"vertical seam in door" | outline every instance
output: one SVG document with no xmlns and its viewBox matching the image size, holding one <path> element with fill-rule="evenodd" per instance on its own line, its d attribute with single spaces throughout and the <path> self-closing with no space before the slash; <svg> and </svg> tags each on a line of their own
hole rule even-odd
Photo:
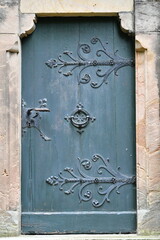
<svg viewBox="0 0 160 240">
<path fill-rule="evenodd" d="M 117 99 L 116 92 L 116 81 L 115 77 L 116 77 L 114 73 L 113 77 L 114 75 L 113 80 L 114 78 L 114 87 L 113 91 L 115 100 L 114 99 L 115 105 L 114 113 L 115 115 L 115 134 L 114 132 L 115 136 L 114 135 L 115 139 L 117 135 L 117 123 L 116 118 L 117 118 L 116 103 L 116 97 Z M 113 52 L 117 51 L 115 49 L 115 19 L 113 22 Z M 117 153 L 117 141 L 115 141 L 116 146 L 115 147 L 116 151 L 115 152 L 115 158 L 116 158 L 115 160 L 116 164 L 116 168 L 118 167 L 117 164 L 118 164 Z M 118 203 L 116 200 L 116 206 L 118 209 Z"/>
</svg>

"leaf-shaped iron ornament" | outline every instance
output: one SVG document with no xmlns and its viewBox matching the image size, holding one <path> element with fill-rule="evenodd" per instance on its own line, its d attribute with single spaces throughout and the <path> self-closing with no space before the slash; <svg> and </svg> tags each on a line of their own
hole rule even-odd
<svg viewBox="0 0 160 240">
<path fill-rule="evenodd" d="M 65 192 L 65 194 L 69 195 L 74 193 L 74 189 L 79 186 L 78 194 L 80 202 L 84 201 L 85 202 L 92 201 L 92 205 L 96 208 L 100 207 L 106 202 L 110 202 L 109 196 L 114 189 L 119 194 L 119 188 L 127 184 L 134 184 L 136 180 L 135 176 L 127 176 L 119 172 L 119 168 L 114 170 L 109 161 L 109 159 L 105 159 L 97 154 L 92 156 L 92 160 L 86 159 L 82 159 L 78 158 L 79 163 L 77 169 L 79 174 L 76 174 L 73 168 L 67 167 L 56 176 L 51 176 L 45 181 L 50 185 L 54 186 L 58 185 L 60 190 Z M 100 160 L 100 164 L 97 170 L 97 176 L 90 176 L 85 172 L 92 169 L 92 164 Z M 97 191 L 98 195 L 101 195 L 102 201 L 93 198 L 93 194 L 91 190 L 89 190 L 89 186 L 93 185 L 97 185 Z M 111 175 L 110 177 L 104 176 L 104 170 Z M 70 186 L 67 189 L 65 186 L 65 191 L 63 188 L 64 185 Z"/>
<path fill-rule="evenodd" d="M 90 83 L 91 87 L 94 88 L 98 88 L 104 83 L 108 84 L 108 78 L 112 72 L 114 72 L 116 76 L 118 71 L 121 68 L 128 66 L 134 66 L 134 60 L 132 59 L 125 58 L 118 55 L 118 50 L 117 50 L 113 53 L 109 52 L 107 46 L 108 43 L 103 44 L 101 40 L 99 38 L 95 37 L 90 40 L 91 44 L 90 45 L 86 44 L 80 44 L 78 45 L 77 54 L 78 57 L 74 57 L 72 56 L 72 52 L 68 51 L 64 51 L 63 54 L 59 54 L 58 59 L 51 59 L 46 62 L 46 65 L 50 68 L 58 68 L 58 73 L 62 74 L 66 77 L 68 77 L 72 75 L 74 70 L 79 67 L 80 69 L 78 73 L 77 71 L 77 79 L 79 84 L 86 84 Z M 86 70 L 91 67 L 95 67 L 96 79 L 101 79 L 97 82 L 98 81 L 93 81 L 91 75 L 88 73 L 86 73 Z M 93 52 L 92 51 L 91 45 L 93 45 L 98 44 L 99 42 L 100 48 L 101 49 L 96 50 L 94 59 L 89 59 L 89 54 Z M 101 60 L 102 54 L 106 57 L 106 60 Z M 64 60 L 64 56 L 67 56 L 68 60 L 68 61 Z M 67 69 L 67 71 L 63 71 L 63 69 Z"/>
</svg>

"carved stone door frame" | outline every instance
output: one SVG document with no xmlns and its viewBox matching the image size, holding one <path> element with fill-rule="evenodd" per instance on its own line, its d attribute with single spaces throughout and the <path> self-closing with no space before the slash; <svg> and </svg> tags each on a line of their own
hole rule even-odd
<svg viewBox="0 0 160 240">
<path fill-rule="evenodd" d="M 122 30 L 133 35 L 135 30 L 136 44 L 136 126 L 137 166 L 137 215 L 138 219 L 137 226 L 137 231 L 139 234 L 146 233 L 159 233 L 158 215 L 156 208 L 157 199 L 159 199 L 158 185 L 155 183 L 159 181 L 158 175 L 160 171 L 158 162 L 158 148 L 159 136 L 158 125 L 159 121 L 158 116 L 158 107 L 159 101 L 157 84 L 158 80 L 156 66 L 158 55 L 155 45 L 158 45 L 158 38 L 154 29 L 147 28 L 148 20 L 139 18 L 139 3 L 136 3 L 134 12 L 133 5 L 133 0 L 123 0 L 110 1 L 103 0 L 100 5 L 98 0 L 91 4 L 86 5 L 81 3 L 81 0 L 76 2 L 79 8 L 70 0 L 65 8 L 60 12 L 58 0 L 53 3 L 49 0 L 52 7 L 46 6 L 43 0 L 40 4 L 33 0 L 25 1 L 18 1 L 14 1 L 13 4 L 5 4 L 5 10 L 6 16 L 3 23 L 0 28 L 1 48 L 0 46 L 1 55 L 0 59 L 2 68 L 1 74 L 2 98 L 2 116 L 0 125 L 1 135 L 1 149 L 2 167 L 3 171 L 1 179 L 3 183 L 1 190 L 3 197 L 1 201 L 2 220 L 1 223 L 2 234 L 19 235 L 21 231 L 21 172 L 21 64 L 21 38 L 30 34 L 35 30 L 36 16 L 99 16 L 116 15 L 120 18 Z M 54 4 L 58 4 L 58 10 Z M 24 5 L 29 3 L 30 7 Z M 150 35 L 151 29 L 154 33 Z M 134 14 L 136 14 L 134 22 Z M 135 29 L 132 28 L 135 24 Z M 145 30 L 142 25 L 145 25 Z"/>
</svg>

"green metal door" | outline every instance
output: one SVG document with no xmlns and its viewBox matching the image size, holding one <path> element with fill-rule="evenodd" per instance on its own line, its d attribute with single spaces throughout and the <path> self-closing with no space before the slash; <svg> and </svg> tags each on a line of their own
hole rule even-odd
<svg viewBox="0 0 160 240">
<path fill-rule="evenodd" d="M 62 233 L 127 233 L 136 231 L 136 199 L 135 176 L 135 107 L 134 96 L 135 92 L 134 85 L 134 40 L 122 32 L 116 18 L 101 17 L 99 18 L 42 18 L 38 20 L 36 31 L 30 36 L 23 40 L 22 57 L 23 68 L 22 73 L 23 80 L 22 87 L 23 104 L 22 113 L 23 120 L 22 125 L 23 129 L 22 148 L 22 232 L 27 234 Z"/>
</svg>

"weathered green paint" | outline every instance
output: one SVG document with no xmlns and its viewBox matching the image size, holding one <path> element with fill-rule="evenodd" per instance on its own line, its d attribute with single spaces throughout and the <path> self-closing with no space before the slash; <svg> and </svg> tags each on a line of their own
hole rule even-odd
<svg viewBox="0 0 160 240">
<path fill-rule="evenodd" d="M 55 176 L 66 167 L 71 167 L 77 172 L 77 157 L 90 159 L 95 154 L 100 154 L 105 158 L 109 157 L 111 165 L 116 169 L 119 165 L 121 167 L 120 171 L 129 176 L 135 175 L 135 134 L 134 67 L 125 67 L 120 69 L 116 77 L 113 72 L 108 79 L 108 84 L 103 84 L 99 89 L 94 89 L 88 84 L 77 84 L 77 72 L 79 68 L 75 69 L 72 76 L 66 77 L 58 73 L 57 69 L 49 69 L 44 63 L 51 58 L 57 58 L 63 51 L 68 50 L 73 52 L 73 56 L 77 57 L 77 47 L 79 43 L 85 43 L 89 44 L 92 37 L 99 37 L 103 43 L 107 41 L 111 53 L 119 49 L 118 54 L 123 57 L 130 58 L 134 58 L 134 46 L 132 40 L 126 35 L 122 33 L 116 19 L 107 18 L 45 18 L 39 19 L 36 31 L 26 39 L 23 40 L 23 80 L 22 89 L 23 99 L 27 102 L 27 106 L 37 106 L 37 101 L 41 98 L 47 97 L 51 113 L 42 113 L 42 117 L 41 126 L 47 136 L 52 138 L 52 142 L 46 142 L 40 138 L 39 133 L 34 129 L 28 129 L 23 138 L 22 151 L 22 233 L 119 233 L 136 232 L 136 196 L 135 185 L 131 184 L 123 186 L 120 190 L 120 194 L 117 194 L 115 190 L 110 194 L 110 203 L 106 202 L 99 208 L 93 208 L 91 201 L 79 203 L 77 188 L 73 194 L 65 195 L 63 191 L 59 191 L 58 187 L 49 185 L 44 181 L 51 175 Z M 68 114 L 70 115 L 80 101 L 91 115 L 96 117 L 96 121 L 88 125 L 85 129 L 84 133 L 80 135 L 73 126 L 63 119 Z M 97 192 L 97 186 L 89 186 L 94 195 L 98 197 Z M 93 169 L 87 171 L 87 175 L 94 176 L 98 173 Z M 95 70 L 94 67 L 90 67 L 87 73 L 94 74 Z M 90 56 L 95 57 L 95 51 Z M 105 55 L 101 57 L 105 60 Z"/>
</svg>

